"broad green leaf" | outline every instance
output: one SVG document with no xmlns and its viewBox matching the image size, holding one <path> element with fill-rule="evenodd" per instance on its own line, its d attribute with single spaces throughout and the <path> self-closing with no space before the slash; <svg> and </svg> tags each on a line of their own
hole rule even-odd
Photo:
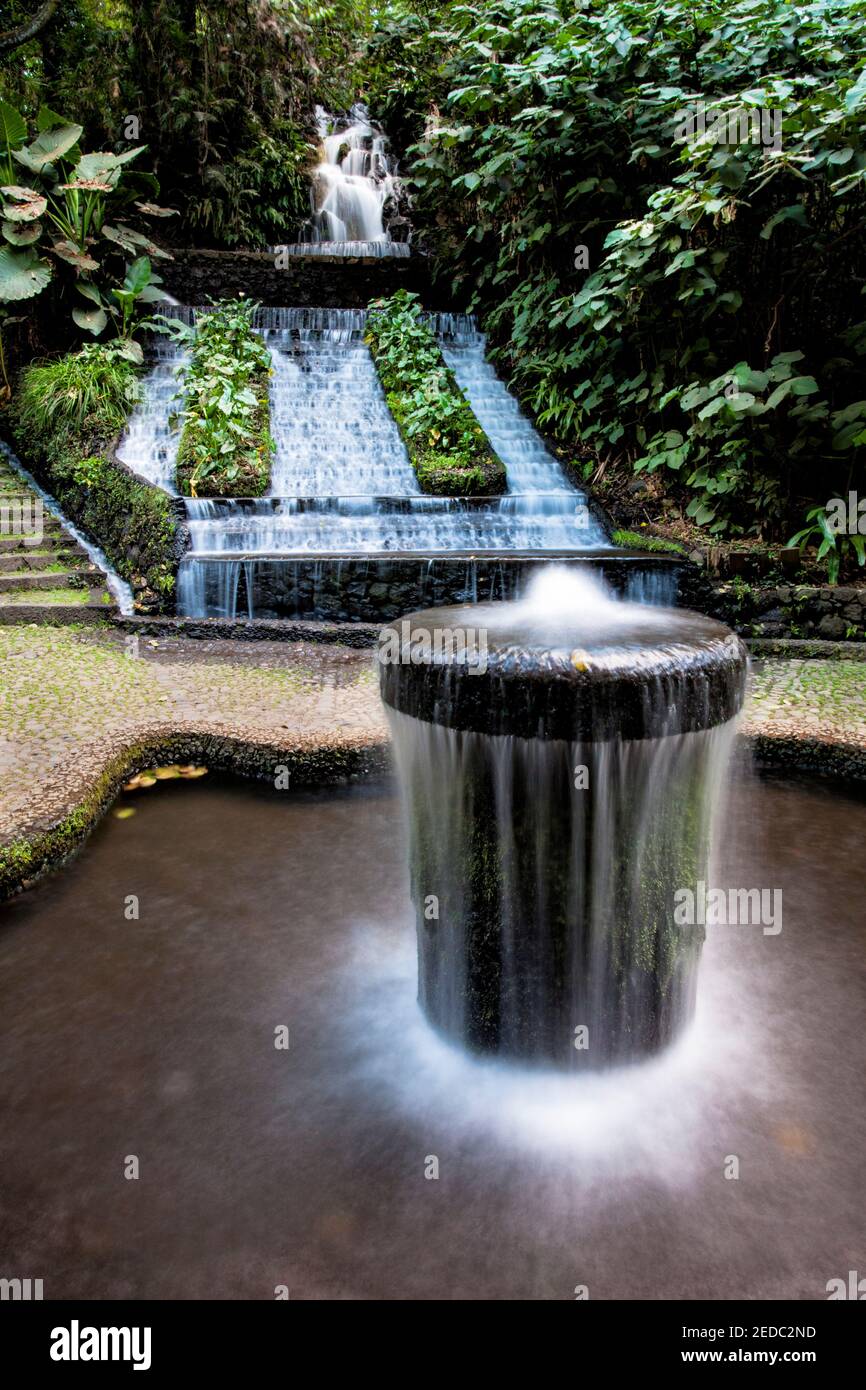
<svg viewBox="0 0 866 1390">
<path fill-rule="evenodd" d="M 777 226 L 786 221 L 792 221 L 799 225 L 807 225 L 807 219 L 804 206 L 800 203 L 795 203 L 779 210 L 765 223 L 760 232 L 760 238 L 768 240 Z"/>
<path fill-rule="evenodd" d="M 5 150 L 14 150 L 23 144 L 27 136 L 27 128 L 23 119 L 17 110 L 4 100 L 0 99 L 0 146 Z"/>
<path fill-rule="evenodd" d="M 32 248 L 18 249 L 3 247 L 0 251 L 0 302 L 18 301 L 30 298 L 40 293 L 49 283 L 52 273 L 50 265 L 39 257 Z"/>
<path fill-rule="evenodd" d="M 85 309 L 75 307 L 72 311 L 72 318 L 79 327 L 95 336 L 102 332 L 108 321 L 105 311 L 101 308 Z"/>
<path fill-rule="evenodd" d="M 36 172 L 40 172 L 73 149 L 82 134 L 82 127 L 77 125 L 66 125 L 43 131 L 32 144 L 22 150 L 13 150 L 13 158 Z"/>
<path fill-rule="evenodd" d="M 85 280 L 77 280 L 75 286 L 76 290 L 83 296 L 99 307 L 103 307 L 104 301 L 102 296 L 98 288 L 90 282 Z"/>
<path fill-rule="evenodd" d="M 39 132 L 65 126 L 68 123 L 65 117 L 60 115 L 47 106 L 43 105 L 39 109 L 36 120 L 37 128 Z"/>
<path fill-rule="evenodd" d="M 63 260 L 81 270 L 93 271 L 99 269 L 99 263 L 66 239 L 60 239 L 52 243 L 51 250 Z"/>
<path fill-rule="evenodd" d="M 36 190 L 16 185 L 8 185 L 1 190 L 7 199 L 3 209 L 3 214 L 9 221 L 24 222 L 35 221 L 43 215 L 47 208 L 47 199 L 39 194 Z"/>
<path fill-rule="evenodd" d="M 136 297 L 147 286 L 151 278 L 151 262 L 145 255 L 136 259 L 132 264 L 127 267 L 123 288 L 129 293 Z"/>
<path fill-rule="evenodd" d="M 38 221 L 24 224 L 4 219 L 2 223 L 2 234 L 6 241 L 15 246 L 24 246 L 34 244 L 42 234 L 42 224 Z"/>
<path fill-rule="evenodd" d="M 848 91 L 845 96 L 844 103 L 846 111 L 850 113 L 858 109 L 866 99 L 866 67 L 861 72 L 854 84 Z"/>
<path fill-rule="evenodd" d="M 136 341 L 131 339 L 124 342 L 122 346 L 118 349 L 118 355 L 138 365 L 142 365 L 143 361 L 143 351 L 140 344 Z"/>
</svg>

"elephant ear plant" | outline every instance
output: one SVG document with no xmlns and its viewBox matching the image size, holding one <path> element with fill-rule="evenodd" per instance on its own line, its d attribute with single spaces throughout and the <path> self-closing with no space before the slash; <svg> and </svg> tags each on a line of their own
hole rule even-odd
<svg viewBox="0 0 866 1390">
<path fill-rule="evenodd" d="M 146 200 L 158 186 L 152 176 L 126 168 L 143 152 L 143 145 L 119 154 L 109 152 L 83 153 L 79 145 L 82 129 L 43 106 L 36 119 L 37 133 L 29 143 L 26 122 L 10 104 L 0 100 L 0 193 L 3 199 L 0 229 L 4 243 L 0 249 L 0 304 L 34 298 L 59 276 L 79 298 L 70 313 L 79 330 L 97 338 L 112 321 L 117 336 L 130 343 L 129 353 L 139 359 L 141 350 L 130 341 L 136 306 L 163 299 L 150 258 L 167 258 L 169 254 L 154 243 L 148 234 L 129 224 L 134 219 L 173 216 L 173 211 Z"/>
</svg>

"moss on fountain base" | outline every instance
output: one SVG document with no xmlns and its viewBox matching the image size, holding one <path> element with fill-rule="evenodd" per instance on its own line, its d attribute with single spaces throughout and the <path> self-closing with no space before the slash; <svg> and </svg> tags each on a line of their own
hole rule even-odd
<svg viewBox="0 0 866 1390">
<path fill-rule="evenodd" d="M 728 729 L 681 735 L 661 747 L 650 741 L 621 746 L 613 758 L 609 746 L 533 742 L 440 729 L 398 715 L 391 717 L 399 766 L 410 806 L 410 872 L 419 948 L 419 1000 L 433 1027 L 472 1050 L 591 1070 L 656 1052 L 670 1042 L 692 1017 L 703 929 L 674 923 L 674 889 L 695 883 L 706 871 L 713 754 L 729 739 Z M 575 787 L 575 766 L 585 769 L 586 786 Z M 435 768 L 449 775 L 436 783 Z"/>
</svg>

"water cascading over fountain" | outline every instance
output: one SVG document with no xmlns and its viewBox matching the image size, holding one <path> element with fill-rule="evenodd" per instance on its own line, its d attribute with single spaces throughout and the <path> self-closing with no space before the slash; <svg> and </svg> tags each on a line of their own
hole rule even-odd
<svg viewBox="0 0 866 1390">
<path fill-rule="evenodd" d="M 379 652 L 381 692 L 388 712 L 408 817 L 411 888 L 417 921 L 420 1003 L 431 1024 L 445 1036 L 472 1049 L 528 1061 L 590 1070 L 647 1056 L 674 1040 L 692 1017 L 704 928 L 675 922 L 675 891 L 707 880 L 713 823 L 731 747 L 734 720 L 743 702 L 747 659 L 742 642 L 723 625 L 690 612 L 615 602 L 600 584 L 572 572 L 553 569 L 538 578 L 524 601 L 417 612 L 384 633 Z"/>
</svg>

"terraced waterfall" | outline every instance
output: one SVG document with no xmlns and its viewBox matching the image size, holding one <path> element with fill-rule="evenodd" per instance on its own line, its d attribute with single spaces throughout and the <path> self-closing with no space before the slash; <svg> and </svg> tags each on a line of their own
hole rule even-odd
<svg viewBox="0 0 866 1390">
<path fill-rule="evenodd" d="M 272 353 L 271 428 L 277 445 L 269 494 L 259 499 L 186 501 L 191 544 L 178 577 L 178 612 L 195 617 L 387 619 L 426 603 L 508 598 L 519 592 L 538 557 L 585 563 L 611 558 L 611 543 L 580 490 L 573 486 L 485 357 L 485 341 L 472 317 L 444 314 L 431 316 L 443 353 L 507 472 L 508 491 L 499 497 L 441 498 L 423 494 L 387 405 L 364 336 L 366 313 L 355 309 L 262 308 L 257 323 Z M 341 123 L 321 112 L 322 161 L 314 173 L 308 243 L 283 249 L 305 255 L 310 250 L 386 254 L 393 245 L 382 212 L 397 188 L 396 167 L 387 154 L 385 138 L 359 106 Z M 164 343 L 119 453 L 130 467 L 172 492 L 178 438 L 169 425 L 179 350 Z M 669 566 L 616 560 L 613 583 L 627 598 L 672 602 L 676 585 Z M 168 312 L 189 320 L 196 310 L 176 306 Z"/>
</svg>

